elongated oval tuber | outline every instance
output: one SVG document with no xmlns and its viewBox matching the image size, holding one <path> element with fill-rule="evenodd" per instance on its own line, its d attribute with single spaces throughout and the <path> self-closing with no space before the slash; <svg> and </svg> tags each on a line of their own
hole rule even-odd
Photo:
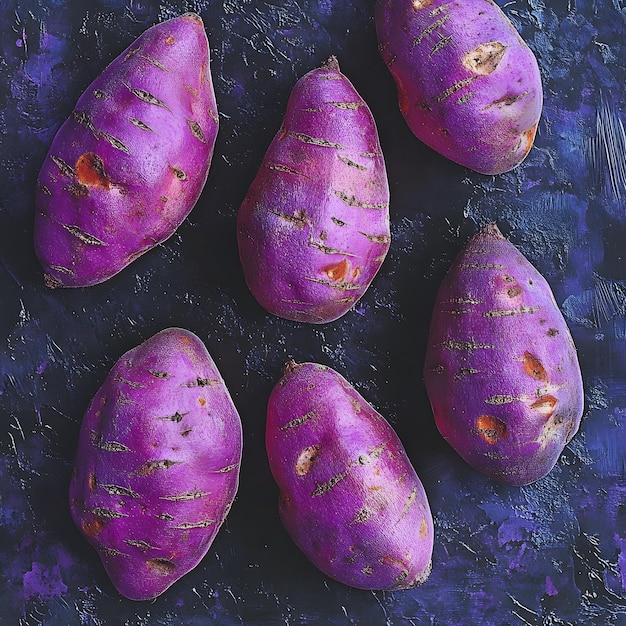
<svg viewBox="0 0 626 626">
<path fill-rule="evenodd" d="M 501 482 L 518 486 L 535 482 L 550 472 L 564 448 L 579 428 L 584 404 L 582 377 L 573 340 L 547 282 L 522 254 L 492 224 L 484 228 L 467 243 L 440 286 L 433 311 L 424 370 L 424 376 L 437 427 L 442 435 L 472 467 Z"/>
<path fill-rule="evenodd" d="M 527 155 L 533 144 L 542 108 L 543 95 L 540 73 L 536 58 L 502 10 L 491 0 L 377 0 L 375 15 L 376 28 L 382 56 L 396 82 L 400 107 L 410 129 L 423 142 L 449 159 L 484 174 L 499 174 L 517 167 Z"/>
<path fill-rule="evenodd" d="M 253 295 L 268 312 L 287 319 L 313 323 L 330 322 L 342 316 L 361 298 L 381 266 L 390 245 L 389 194 L 386 170 L 375 124 L 369 108 L 344 75 L 333 56 L 323 67 L 311 71 L 297 82 L 290 96 L 282 125 L 271 144 L 239 210 L 237 228 L 239 252 L 246 281 Z"/>
<path fill-rule="evenodd" d="M 138 257 L 170 237 L 192 210 L 206 182 L 218 129 L 218 116 L 209 63 L 209 49 L 203 22 L 197 14 L 188 13 L 149 28 L 105 69 L 81 95 L 72 114 L 57 133 L 41 168 L 37 184 L 34 235 L 35 250 L 44 271 L 44 281 L 50 287 L 84 287 L 102 282 L 116 274 Z"/>
<path fill-rule="evenodd" d="M 271 393 L 267 409 L 266 446 L 271 470 L 280 490 L 279 509 L 282 522 L 294 542 L 317 567 L 331 577 L 347 585 L 364 589 L 406 589 L 423 582 L 430 574 L 433 546 L 433 523 L 426 493 L 397 435 L 388 422 L 335 370 L 315 363 L 298 364 L 291 362 Z"/>
<path fill-rule="evenodd" d="M 113 584 L 122 595 L 134 600 L 147 600 L 159 595 L 198 564 L 207 552 L 226 517 L 237 492 L 242 451 L 242 428 L 239 416 L 217 367 L 199 338 L 188 330 L 171 328 L 162 331 L 122 356 L 111 370 L 84 414 L 70 489 L 70 508 L 74 522 L 97 551 Z"/>
</svg>

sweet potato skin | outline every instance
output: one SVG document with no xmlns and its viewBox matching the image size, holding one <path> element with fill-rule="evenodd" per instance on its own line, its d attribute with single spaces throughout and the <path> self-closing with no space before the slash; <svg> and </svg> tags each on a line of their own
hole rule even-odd
<svg viewBox="0 0 626 626">
<path fill-rule="evenodd" d="M 584 405 L 582 376 L 572 337 L 547 282 L 514 245 L 504 238 L 494 224 L 485 227 L 470 240 L 458 256 L 441 285 L 435 301 L 424 368 L 424 379 L 438 429 L 442 435 L 471 466 L 498 481 L 515 486 L 530 484 L 544 477 L 555 465 L 565 446 L 579 429 Z"/>
<path fill-rule="evenodd" d="M 518 166 L 527 155 L 533 144 L 542 108 L 543 96 L 540 72 L 536 58 L 501 9 L 491 0 L 377 0 L 375 15 L 376 27 L 381 53 L 396 83 L 401 110 L 410 129 L 421 141 L 451 160 L 483 174 L 501 174 Z"/>
<path fill-rule="evenodd" d="M 279 509 L 282 522 L 294 542 L 317 567 L 331 577 L 347 585 L 364 589 L 406 589 L 423 582 L 430 574 L 433 546 L 433 523 L 426 493 L 395 432 L 386 420 L 336 371 L 320 364 L 291 362 L 270 395 L 267 414 L 266 445 L 271 470 L 280 490 Z"/>
<path fill-rule="evenodd" d="M 51 287 L 84 287 L 100 283 L 116 274 L 139 256 L 170 237 L 192 210 L 206 182 L 218 129 L 218 115 L 210 70 L 208 41 L 201 18 L 192 12 L 148 28 L 98 76 L 79 98 L 72 114 L 56 133 L 38 176 L 34 232 L 35 251 L 43 268 L 45 284 Z"/>
<path fill-rule="evenodd" d="M 290 95 L 281 128 L 269 146 L 258 172 L 239 209 L 237 224 L 239 253 L 246 281 L 257 301 L 270 313 L 290 320 L 313 323 L 326 323 L 341 317 L 361 298 L 381 266 L 390 245 L 389 191 L 385 165 L 375 124 L 369 108 L 346 77 L 340 72 L 337 60 L 332 58 L 322 67 L 312 70 L 297 82 Z"/>
<path fill-rule="evenodd" d="M 119 593 L 133 600 L 146 600 L 156 597 L 197 565 L 206 553 L 226 517 L 237 492 L 242 451 L 242 430 L 240 418 L 219 372 L 201 340 L 186 329 L 170 328 L 158 333 L 120 358 L 111 370 L 84 414 L 69 494 L 71 515 L 76 525 L 97 551 L 110 578 Z"/>
</svg>

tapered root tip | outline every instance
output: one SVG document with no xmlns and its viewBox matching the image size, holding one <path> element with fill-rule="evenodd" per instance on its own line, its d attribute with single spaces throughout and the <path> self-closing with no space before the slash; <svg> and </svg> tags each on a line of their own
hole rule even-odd
<svg viewBox="0 0 626 626">
<path fill-rule="evenodd" d="M 499 239 L 504 239 L 504 237 L 497 225 L 494 223 L 489 223 L 482 228 L 480 232 L 483 235 Z"/>
<path fill-rule="evenodd" d="M 204 27 L 204 24 L 201 16 L 198 14 L 194 12 L 187 12 L 183 14 L 180 17 L 191 20 L 196 22 Z"/>
<path fill-rule="evenodd" d="M 47 273 L 45 273 L 43 279 L 46 287 L 51 289 L 55 289 L 60 288 L 64 286 L 61 281 Z"/>
<path fill-rule="evenodd" d="M 333 71 L 340 72 L 340 69 L 338 60 L 336 56 L 333 55 L 328 58 L 323 67 L 326 69 Z"/>
<path fill-rule="evenodd" d="M 289 374 L 297 370 L 300 366 L 295 360 L 291 359 L 285 364 L 284 369 L 284 374 Z"/>
</svg>

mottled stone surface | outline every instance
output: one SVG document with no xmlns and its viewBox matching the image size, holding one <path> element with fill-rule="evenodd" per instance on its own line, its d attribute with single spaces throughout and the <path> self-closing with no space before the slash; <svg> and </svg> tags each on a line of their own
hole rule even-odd
<svg viewBox="0 0 626 626">
<path fill-rule="evenodd" d="M 544 109 L 534 147 L 520 168 L 500 177 L 478 175 L 438 156 L 412 136 L 399 111 L 393 81 L 377 50 L 371 2 L 289 0 L 271 3 L 252 0 L 144 1 L 11 0 L 2 3 L 0 27 L 0 294 L 0 402 L 2 421 L 0 444 L 0 615 L 6 624 L 85 625 L 316 624 L 532 624 L 624 624 L 626 620 L 626 192 L 626 49 L 626 5 L 623 0 L 517 1 L 499 3 L 537 55 L 544 82 Z M 211 47 L 220 126 L 212 168 L 200 201 L 174 236 L 101 285 L 79 290 L 46 289 L 33 249 L 35 179 L 52 138 L 87 84 L 146 27 L 188 10 L 198 11 L 204 19 Z M 154 603 L 129 602 L 116 593 L 94 552 L 71 523 L 67 493 L 82 414 L 109 369 L 122 353 L 168 326 L 183 326 L 199 335 L 216 361 L 244 423 L 244 449 L 240 490 L 227 521 L 204 561 Z M 441 279 L 470 234 L 492 220 L 548 279 L 578 347 L 588 401 L 581 428 L 547 478 L 523 488 L 504 487 L 471 470 L 437 434 L 421 377 L 431 308 Z M 358 306 L 335 323 L 314 327 L 268 316 L 248 292 L 238 260 L 235 225 L 237 209 L 280 122 L 289 92 L 298 78 L 333 55 L 373 111 L 387 164 L 391 193 L 391 249 L 378 275 Z M 435 524 L 433 571 L 419 588 L 391 593 L 359 591 L 334 582 L 315 569 L 288 538 L 278 519 L 277 498 L 264 450 L 265 409 L 270 391 L 289 359 L 332 365 L 394 425 L 429 496 Z"/>
</svg>

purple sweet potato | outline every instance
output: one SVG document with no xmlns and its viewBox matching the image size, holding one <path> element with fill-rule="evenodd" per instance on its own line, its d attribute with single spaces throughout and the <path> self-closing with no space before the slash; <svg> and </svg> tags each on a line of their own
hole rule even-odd
<svg viewBox="0 0 626 626">
<path fill-rule="evenodd" d="M 271 470 L 280 490 L 279 509 L 282 522 L 294 542 L 317 567 L 331 577 L 349 586 L 365 589 L 393 590 L 410 588 L 424 581 L 430 573 L 434 538 L 433 523 L 425 491 L 397 435 L 390 425 L 340 374 L 328 367 L 313 363 L 296 364 L 290 361 L 283 376 L 273 389 L 268 403 L 266 433 L 266 446 Z"/>
<path fill-rule="evenodd" d="M 381 266 L 390 245 L 389 192 L 385 165 L 375 124 L 369 108 L 346 77 L 341 73 L 336 59 L 332 56 L 323 67 L 313 70 L 300 79 L 293 88 L 281 127 L 268 149 L 238 213 L 238 240 L 240 257 L 246 281 L 253 295 L 268 312 L 287 319 L 313 323 L 333 321 L 343 315 L 361 298 Z"/>
<path fill-rule="evenodd" d="M 139 256 L 170 237 L 192 210 L 206 182 L 218 129 L 218 117 L 209 63 L 209 49 L 203 22 L 197 14 L 188 13 L 149 28 L 102 72 L 80 97 L 73 112 L 56 134 L 38 176 L 34 233 L 35 251 L 44 270 L 45 283 L 50 287 L 82 287 L 99 283 L 113 276 Z"/>
<path fill-rule="evenodd" d="M 550 472 L 564 448 L 578 430 L 583 412 L 583 384 L 575 347 L 570 333 L 547 282 L 522 254 L 492 224 L 485 227 L 470 240 L 455 261 L 440 287 L 433 312 L 424 370 L 425 383 L 437 426 L 442 435 L 469 465 L 498 481 L 517 486 L 533 483 Z"/>
<path fill-rule="evenodd" d="M 541 113 L 543 96 L 539 68 L 535 57 L 502 10 L 491 0 L 377 0 L 375 15 L 376 28 L 382 56 L 395 80 L 401 110 L 410 129 L 423 142 L 449 159 L 483 174 L 498 174 L 511 170 L 521 163 L 532 147 Z"/>
<path fill-rule="evenodd" d="M 122 356 L 114 366 L 91 402 L 84 416 L 70 489 L 70 508 L 74 522 L 97 551 L 113 584 L 122 595 L 134 600 L 144 600 L 156 597 L 196 566 L 207 552 L 229 510 L 237 492 L 242 451 L 242 429 L 239 416 L 217 367 L 199 338 L 187 330 L 172 328 L 160 332 Z"/>
</svg>

